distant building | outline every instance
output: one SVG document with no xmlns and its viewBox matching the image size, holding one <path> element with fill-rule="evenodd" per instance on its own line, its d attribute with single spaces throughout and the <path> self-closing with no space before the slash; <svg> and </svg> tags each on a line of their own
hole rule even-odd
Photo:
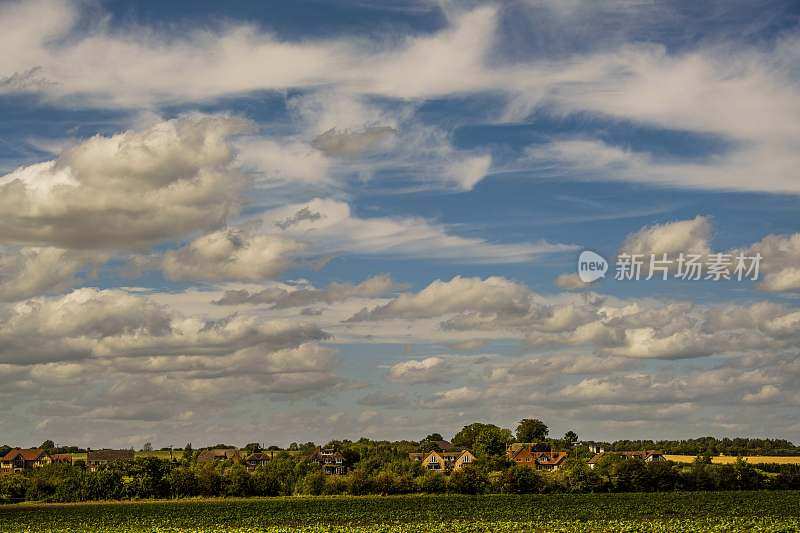
<svg viewBox="0 0 800 533">
<path fill-rule="evenodd" d="M 266 465 L 268 462 L 272 460 L 274 452 L 270 451 L 265 452 L 256 452 L 252 453 L 245 458 L 244 462 L 247 469 L 251 471 L 256 470 L 258 467 Z"/>
<path fill-rule="evenodd" d="M 631 451 L 609 452 L 602 452 L 598 453 L 587 462 L 590 468 L 594 469 L 597 463 L 606 455 L 613 456 L 620 456 L 629 459 L 639 459 L 645 462 L 659 462 L 667 460 L 662 451 L 648 450 L 646 451 Z"/>
<path fill-rule="evenodd" d="M 540 470 L 557 470 L 562 467 L 568 456 L 568 452 L 560 451 L 535 451 L 533 445 L 528 444 L 527 446 L 509 446 L 507 450 L 507 457 L 511 460 L 520 465 L 526 466 Z"/>
<path fill-rule="evenodd" d="M 327 474 L 346 474 L 348 469 L 343 455 L 338 451 L 331 449 L 323 449 L 317 448 L 308 459 L 313 463 L 321 466 L 324 473 Z"/>
<path fill-rule="evenodd" d="M 447 472 L 460 470 L 463 466 L 474 462 L 476 458 L 469 450 L 462 450 L 460 451 L 451 451 L 445 452 L 433 451 L 426 453 L 409 453 L 409 459 L 419 461 L 421 461 L 424 468 L 433 471 Z"/>
<path fill-rule="evenodd" d="M 233 461 L 235 463 L 241 462 L 241 456 L 238 450 L 231 448 L 217 448 L 213 449 L 208 449 L 200 451 L 197 457 L 197 463 Z"/>
<path fill-rule="evenodd" d="M 102 449 L 100 450 L 87 450 L 86 463 L 86 467 L 91 471 L 95 471 L 111 463 L 118 462 L 131 462 L 135 459 L 135 454 L 133 450 L 124 450 Z"/>
<path fill-rule="evenodd" d="M 22 472 L 45 466 L 52 463 L 51 457 L 42 449 L 25 449 L 15 448 L 6 453 L 0 460 L 0 472 Z"/>
</svg>

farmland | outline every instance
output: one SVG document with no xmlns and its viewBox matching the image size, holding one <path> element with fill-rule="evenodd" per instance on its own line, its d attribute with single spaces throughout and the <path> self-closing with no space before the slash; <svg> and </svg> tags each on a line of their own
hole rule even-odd
<svg viewBox="0 0 800 533">
<path fill-rule="evenodd" d="M 156 531 L 358 531 L 385 532 L 462 531 L 560 531 L 567 532 L 600 531 L 795 531 L 800 529 L 800 494 L 796 491 L 748 492 L 510 495 L 463 496 L 459 495 L 377 497 L 291 497 L 235 499 L 206 499 L 79 504 L 25 504 L 0 507 L 0 531 L 108 531 L 131 532 Z"/>
<path fill-rule="evenodd" d="M 744 456 L 740 458 L 752 465 L 767 464 L 800 464 L 800 456 Z M 692 455 L 665 455 L 665 458 L 671 461 L 682 463 L 691 463 L 696 460 L 696 456 Z M 735 464 L 739 457 L 733 456 L 712 456 L 712 464 Z"/>
</svg>

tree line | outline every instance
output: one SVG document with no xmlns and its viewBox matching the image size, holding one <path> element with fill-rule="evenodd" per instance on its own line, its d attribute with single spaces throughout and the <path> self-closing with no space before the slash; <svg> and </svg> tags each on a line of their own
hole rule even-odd
<svg viewBox="0 0 800 533">
<path fill-rule="evenodd" d="M 186 444 L 181 458 L 140 457 L 131 462 L 110 463 L 94 471 L 84 469 L 78 460 L 75 464 L 55 464 L 22 473 L 0 475 L 0 500 L 81 501 L 87 500 L 243 496 L 334 495 L 441 493 L 482 494 L 487 493 L 626 492 L 718 490 L 800 489 L 800 465 L 751 465 L 741 460 L 729 465 L 712 465 L 707 453 L 711 450 L 764 450 L 763 444 L 795 447 L 787 441 L 763 439 L 695 439 L 688 441 L 620 441 L 606 445 L 606 450 L 633 450 L 663 448 L 667 451 L 700 454 L 694 463 L 650 462 L 607 454 L 592 469 L 586 461 L 594 455 L 572 430 L 560 438 L 550 438 L 548 428 L 541 420 L 525 419 L 512 431 L 492 424 L 474 423 L 463 427 L 451 440 L 453 447 L 470 449 L 477 457 L 477 461 L 459 470 L 445 473 L 426 470 L 420 462 L 409 458 L 409 452 L 439 450 L 448 445 L 438 432 L 417 441 L 334 440 L 324 446 L 341 452 L 349 471 L 344 475 L 325 475 L 319 466 L 309 460 L 309 454 L 318 448 L 313 442 L 292 445 L 285 451 L 271 445 L 272 459 L 251 472 L 235 461 L 197 463 L 198 451 Z M 513 442 L 535 443 L 540 450 L 563 449 L 571 451 L 563 467 L 556 471 L 541 471 L 515 463 L 506 457 L 506 447 Z M 250 443 L 243 449 L 247 452 L 261 451 L 259 443 Z M 56 452 L 56 448 L 50 441 L 42 444 Z M 670 442 L 681 444 L 675 447 L 659 446 Z M 216 448 L 234 447 L 220 443 Z"/>
<path fill-rule="evenodd" d="M 0 499 L 8 501 L 32 500 L 65 502 L 89 500 L 243 496 L 404 494 L 417 493 L 439 494 L 446 493 L 473 494 L 498 493 L 578 493 L 719 490 L 800 489 L 800 465 L 773 465 L 769 474 L 743 461 L 728 465 L 712 465 L 700 460 L 690 465 L 662 462 L 646 463 L 640 460 L 607 455 L 592 469 L 580 458 L 572 458 L 558 471 L 539 471 L 511 462 L 503 456 L 485 456 L 463 469 L 446 474 L 424 470 L 420 463 L 399 456 L 394 442 L 360 442 L 360 456 L 347 475 L 325 475 L 317 465 L 280 451 L 271 461 L 250 472 L 241 463 L 193 463 L 189 460 L 173 461 L 152 457 L 138 458 L 132 462 L 113 463 L 94 471 L 71 465 L 55 464 L 28 472 L 0 475 Z"/>
</svg>

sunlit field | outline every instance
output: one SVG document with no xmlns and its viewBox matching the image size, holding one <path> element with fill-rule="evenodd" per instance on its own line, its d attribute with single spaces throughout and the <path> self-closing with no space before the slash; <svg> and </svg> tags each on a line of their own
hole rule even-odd
<svg viewBox="0 0 800 533">
<path fill-rule="evenodd" d="M 560 531 L 567 532 L 602 531 L 755 531 L 764 532 L 797 531 L 800 527 L 800 494 L 796 491 L 762 492 L 652 493 L 578 495 L 563 494 L 540 495 L 349 497 L 297 497 L 230 499 L 206 499 L 78 504 L 23 504 L 0 507 L 0 531 L 95 531 L 128 532 L 161 531 L 267 531 L 462 532 Z"/>
<path fill-rule="evenodd" d="M 759 464 L 800 464 L 800 456 L 745 456 L 741 458 L 750 464 L 756 465 Z M 692 455 L 664 455 L 667 460 L 683 463 L 691 463 L 696 460 L 696 456 Z M 712 456 L 712 464 L 735 464 L 739 457 L 733 456 Z"/>
</svg>

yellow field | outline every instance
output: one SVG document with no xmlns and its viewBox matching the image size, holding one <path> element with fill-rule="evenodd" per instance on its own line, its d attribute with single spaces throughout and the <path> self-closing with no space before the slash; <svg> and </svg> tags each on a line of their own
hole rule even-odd
<svg viewBox="0 0 800 533">
<path fill-rule="evenodd" d="M 800 464 L 800 456 L 746 456 L 742 458 L 750 464 Z M 671 461 L 686 463 L 691 463 L 695 461 L 696 456 L 690 455 L 665 455 L 665 458 Z M 718 464 L 734 464 L 738 458 L 735 456 L 714 456 L 711 463 Z"/>
</svg>

